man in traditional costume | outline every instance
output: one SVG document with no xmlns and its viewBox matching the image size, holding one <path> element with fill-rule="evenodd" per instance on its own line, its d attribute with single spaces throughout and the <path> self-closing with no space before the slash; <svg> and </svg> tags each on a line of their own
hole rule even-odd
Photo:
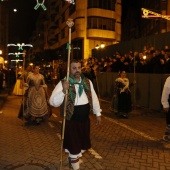
<svg viewBox="0 0 170 170">
<path fill-rule="evenodd" d="M 65 152 L 68 152 L 69 156 L 69 160 L 71 165 L 74 170 L 78 170 L 80 168 L 79 159 L 82 155 L 82 153 L 91 148 L 90 133 L 90 121 L 89 117 L 90 111 L 91 108 L 96 116 L 97 120 L 97 124 L 101 124 L 101 111 L 99 101 L 94 89 L 92 82 L 81 74 L 81 63 L 75 59 L 70 62 L 70 74 L 69 81 L 63 80 L 58 83 L 53 91 L 49 101 L 52 106 L 56 107 L 60 106 L 61 110 L 61 115 L 64 116 L 64 104 L 65 94 L 68 89 L 68 98 L 66 106 L 66 116 L 65 129 L 63 145 Z"/>
<path fill-rule="evenodd" d="M 163 138 L 164 141 L 170 142 L 170 137 L 169 139 L 170 131 L 170 108 L 169 110 L 170 102 L 170 76 L 166 79 L 162 93 L 161 102 L 163 106 L 163 108 L 166 114 L 166 123 L 167 125 Z"/>
</svg>

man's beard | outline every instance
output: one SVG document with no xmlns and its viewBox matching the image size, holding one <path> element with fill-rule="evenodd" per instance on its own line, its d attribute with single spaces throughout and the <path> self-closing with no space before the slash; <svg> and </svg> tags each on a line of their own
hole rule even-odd
<svg viewBox="0 0 170 170">
<path fill-rule="evenodd" d="M 80 72 L 77 72 L 73 74 L 74 79 L 75 78 L 79 78 L 81 74 Z"/>
</svg>

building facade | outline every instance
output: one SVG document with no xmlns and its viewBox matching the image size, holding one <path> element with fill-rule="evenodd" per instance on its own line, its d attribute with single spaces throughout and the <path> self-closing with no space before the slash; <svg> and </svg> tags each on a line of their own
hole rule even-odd
<svg viewBox="0 0 170 170">
<path fill-rule="evenodd" d="M 71 37 L 71 57 L 74 57 L 76 59 L 86 59 L 92 56 L 91 51 L 96 47 L 101 47 L 101 44 L 106 46 L 114 44 L 121 41 L 121 0 L 76 0 L 74 5 L 70 4 L 66 1 L 62 0 L 51 0 L 46 2 L 47 10 L 46 12 L 42 11 L 39 16 L 38 20 L 36 30 L 31 40 L 34 47 L 30 52 L 30 56 L 35 57 L 36 53 L 37 53 L 43 50 L 55 50 L 56 54 L 56 58 L 67 58 L 67 45 L 69 38 L 69 29 L 66 23 L 67 19 L 71 18 L 74 22 L 74 26 L 70 29 L 72 30 Z"/>
<path fill-rule="evenodd" d="M 2 56 L 6 61 L 8 58 L 8 51 L 7 47 L 8 39 L 8 13 L 7 8 L 5 2 L 3 3 L 4 2 L 0 2 L 0 49 L 2 54 L 0 54 L 1 58 Z"/>
</svg>

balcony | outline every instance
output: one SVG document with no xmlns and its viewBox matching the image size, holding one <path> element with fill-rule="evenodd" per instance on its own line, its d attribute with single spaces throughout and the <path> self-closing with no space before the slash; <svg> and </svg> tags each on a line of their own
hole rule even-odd
<svg viewBox="0 0 170 170">
<path fill-rule="evenodd" d="M 87 32 L 87 38 L 100 38 L 104 39 L 115 40 L 116 38 L 116 32 L 114 31 L 103 30 L 97 29 L 88 29 Z"/>
</svg>

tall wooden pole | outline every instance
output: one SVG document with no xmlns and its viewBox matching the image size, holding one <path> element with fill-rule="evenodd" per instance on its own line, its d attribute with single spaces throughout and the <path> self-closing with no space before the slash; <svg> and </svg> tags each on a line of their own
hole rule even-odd
<svg viewBox="0 0 170 170">
<path fill-rule="evenodd" d="M 134 55 L 134 83 L 135 81 L 134 88 L 134 107 L 132 108 L 136 109 L 136 60 Z"/>
<path fill-rule="evenodd" d="M 61 148 L 60 163 L 60 170 L 62 170 L 63 154 L 63 147 L 64 135 L 65 129 L 66 113 L 66 108 L 68 97 L 68 90 L 66 90 L 65 98 L 64 103 L 64 115 L 62 128 L 62 132 L 61 141 L 62 139 L 61 144 Z M 69 29 L 69 38 L 68 51 L 68 55 L 67 70 L 67 74 L 66 81 L 69 81 L 70 63 L 70 59 L 71 47 L 71 28 L 74 24 L 73 19 L 68 19 L 66 23 L 68 25 Z"/>
<path fill-rule="evenodd" d="M 99 100 L 101 100 L 100 91 L 98 81 L 98 76 L 99 72 L 97 70 L 96 77 L 96 83 L 98 95 Z"/>
<path fill-rule="evenodd" d="M 24 86 L 24 79 L 25 75 L 24 77 L 25 73 L 25 62 L 26 50 L 22 51 L 25 53 L 21 56 L 23 56 L 23 67 L 22 80 L 22 111 L 24 115 L 24 91 L 25 93 Z M 21 117 L 23 118 L 23 116 Z M 25 119 L 23 119 L 23 120 L 24 120 Z"/>
</svg>

